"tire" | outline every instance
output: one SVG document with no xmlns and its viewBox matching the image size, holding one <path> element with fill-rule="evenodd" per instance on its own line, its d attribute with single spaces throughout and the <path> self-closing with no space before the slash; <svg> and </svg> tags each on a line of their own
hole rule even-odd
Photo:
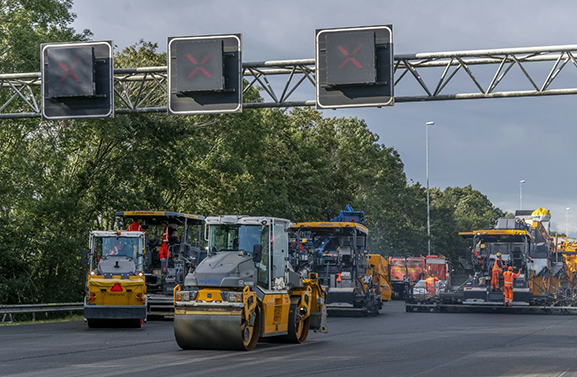
<svg viewBox="0 0 577 377">
<path fill-rule="evenodd" d="M 276 340 L 287 343 L 294 343 L 299 344 L 304 342 L 308 336 L 310 320 L 310 316 L 305 319 L 306 320 L 297 321 L 298 317 L 298 309 L 297 304 L 291 304 L 289 311 L 288 334 L 286 335 L 277 337 Z"/>
<path fill-rule="evenodd" d="M 260 337 L 261 327 L 261 314 L 260 307 L 258 304 L 255 309 L 256 313 L 254 324 L 252 327 L 248 326 L 248 330 L 245 322 L 248 320 L 243 318 L 243 323 L 240 330 L 243 343 L 245 350 L 249 351 L 253 350 L 256 346 Z"/>
</svg>

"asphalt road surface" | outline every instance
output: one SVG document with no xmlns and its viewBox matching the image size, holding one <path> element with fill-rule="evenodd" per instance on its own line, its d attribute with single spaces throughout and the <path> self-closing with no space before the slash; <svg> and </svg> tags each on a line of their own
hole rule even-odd
<svg viewBox="0 0 577 377">
<path fill-rule="evenodd" d="M 259 343 L 254 351 L 183 351 L 175 343 L 171 321 L 150 321 L 141 329 L 90 329 L 82 322 L 39 324 L 0 327 L 0 376 L 96 376 L 100 377 L 113 376 L 223 376 L 227 377 L 304 376 L 513 376 L 577 376 L 577 316 L 485 314 L 406 313 L 402 301 L 387 302 L 379 317 L 359 318 L 329 318 L 329 334 L 310 333 L 307 341 L 300 345 L 289 344 Z"/>
</svg>

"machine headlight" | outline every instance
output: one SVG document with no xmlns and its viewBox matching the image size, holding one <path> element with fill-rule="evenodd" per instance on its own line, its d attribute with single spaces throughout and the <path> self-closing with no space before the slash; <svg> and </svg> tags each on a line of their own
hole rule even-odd
<svg viewBox="0 0 577 377">
<path fill-rule="evenodd" d="M 180 291 L 176 293 L 176 300 L 179 301 L 189 301 L 190 299 L 190 292 L 188 291 Z"/>
<path fill-rule="evenodd" d="M 221 296 L 223 300 L 223 301 L 234 302 L 242 302 L 243 298 L 243 296 L 242 292 L 225 291 L 221 291 Z"/>
<path fill-rule="evenodd" d="M 178 291 L 176 294 L 176 301 L 188 301 L 195 300 L 197 295 L 198 291 Z"/>
</svg>

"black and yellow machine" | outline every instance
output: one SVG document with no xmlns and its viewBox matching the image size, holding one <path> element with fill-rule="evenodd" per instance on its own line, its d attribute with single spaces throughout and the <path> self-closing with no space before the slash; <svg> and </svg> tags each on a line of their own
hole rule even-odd
<svg viewBox="0 0 577 377">
<path fill-rule="evenodd" d="M 137 232 L 140 230 L 144 235 L 143 270 L 146 286 L 148 316 L 170 317 L 174 314 L 173 291 L 175 287 L 184 283 L 185 276 L 198 265 L 206 255 L 206 250 L 202 248 L 203 244 L 202 234 L 204 221 L 204 217 L 199 215 L 164 211 L 125 211 L 115 213 L 118 226 L 122 229 L 130 229 Z"/>
<path fill-rule="evenodd" d="M 354 214 L 363 212 L 351 211 L 342 211 L 342 219 L 324 222 L 304 222 L 291 225 L 291 230 L 296 236 L 298 250 L 292 253 L 293 264 L 305 266 L 305 271 L 309 270 L 316 273 L 322 284 L 327 287 L 327 310 L 330 315 L 376 315 L 382 307 L 384 301 L 390 301 L 392 292 L 390 281 L 388 260 L 378 254 L 370 254 L 366 249 L 368 230 Z M 303 239 L 307 243 L 301 247 Z M 304 259 L 308 263 L 299 263 Z"/>
<path fill-rule="evenodd" d="M 141 327 L 147 316 L 147 302 L 144 269 L 145 237 L 144 232 L 112 231 L 90 231 L 89 236 L 89 252 L 83 252 L 83 262 L 89 266 L 89 270 L 86 284 L 86 294 L 84 304 L 84 314 L 85 320 L 90 328 L 99 327 L 116 327 L 120 326 L 135 327 Z"/>
<path fill-rule="evenodd" d="M 294 272 L 288 260 L 288 230 L 290 222 L 284 219 L 268 217 L 230 216 L 206 217 L 205 235 L 208 241 L 209 255 L 186 278 L 183 286 L 175 289 L 174 302 L 175 308 L 174 331 L 177 344 L 184 349 L 229 349 L 252 350 L 261 337 L 276 341 L 301 343 L 306 340 L 309 330 L 326 332 L 325 292 L 313 273 L 304 279 Z"/>
</svg>

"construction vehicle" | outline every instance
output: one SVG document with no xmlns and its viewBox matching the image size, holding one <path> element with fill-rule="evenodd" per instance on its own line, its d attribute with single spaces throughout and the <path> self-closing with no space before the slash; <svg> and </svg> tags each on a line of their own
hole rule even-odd
<svg viewBox="0 0 577 377">
<path fill-rule="evenodd" d="M 91 231 L 89 235 L 89 252 L 83 252 L 83 262 L 89 265 L 86 287 L 86 294 L 84 304 L 84 314 L 85 320 L 90 328 L 116 326 L 141 327 L 147 316 L 147 308 L 146 289 L 144 273 L 144 258 L 146 241 L 144 232 L 110 231 Z"/>
<path fill-rule="evenodd" d="M 390 257 L 389 259 L 391 282 L 393 293 L 393 297 L 397 299 L 405 299 L 409 294 L 414 285 L 419 281 L 431 275 L 448 284 L 450 283 L 450 272 L 451 270 L 449 261 L 443 256 L 430 255 L 425 257 L 421 256 L 417 257 L 409 255 L 403 257 Z"/>
<path fill-rule="evenodd" d="M 115 213 L 118 226 L 122 229 L 137 222 L 145 233 L 143 269 L 146 286 L 148 315 L 169 318 L 174 315 L 173 292 L 175 286 L 182 285 L 187 274 L 198 265 L 206 255 L 206 250 L 202 248 L 203 243 L 202 236 L 204 217 L 199 215 L 162 211 L 125 211 Z M 159 254 L 163 246 L 163 236 L 164 232 L 170 232 L 165 246 L 168 252 L 163 265 Z"/>
<path fill-rule="evenodd" d="M 560 283 L 564 296 L 571 297 L 577 300 L 577 241 L 571 240 L 565 236 L 561 237 L 557 236 L 554 239 L 555 251 L 553 261 L 556 265 L 560 263 L 563 265 L 563 274 L 560 278 Z"/>
<path fill-rule="evenodd" d="M 470 278 L 457 289 L 439 295 L 433 302 L 420 302 L 411 297 L 406 303 L 407 311 L 478 312 L 548 313 L 555 312 L 574 312 L 575 299 L 563 295 L 560 282 L 564 273 L 563 263 L 554 263 L 554 245 L 544 224 L 549 222 L 550 216 L 548 210 L 540 209 L 533 211 L 516 211 L 516 218 L 499 218 L 493 228 L 458 233 L 463 237 L 472 240 L 472 247 L 461 261 L 465 270 L 470 273 Z M 491 291 L 490 286 L 492 268 L 499 252 L 506 270 L 510 265 L 515 272 L 520 271 L 520 275 L 514 280 L 513 291 L 513 306 L 504 306 L 504 295 L 502 291 Z M 503 288 L 502 277 L 499 286 Z"/>
<path fill-rule="evenodd" d="M 330 221 L 324 222 L 303 222 L 292 225 L 291 230 L 296 235 L 295 240 L 307 239 L 307 245 L 297 252 L 291 259 L 297 264 L 317 274 L 320 281 L 328 289 L 327 298 L 327 310 L 330 315 L 376 315 L 382 307 L 384 301 L 391 300 L 391 290 L 388 260 L 380 255 L 367 253 L 366 246 L 368 230 L 364 224 L 364 213 L 360 211 L 354 211 L 349 205 L 336 217 Z M 301 262 L 306 258 L 306 263 Z"/>
<path fill-rule="evenodd" d="M 183 287 L 177 286 L 174 293 L 174 331 L 177 344 L 184 349 L 227 349 L 252 350 L 261 338 L 284 342 L 301 343 L 306 340 L 309 330 L 326 332 L 325 291 L 313 273 L 304 279 L 296 273 L 288 261 L 288 220 L 270 217 L 230 216 L 206 217 L 205 237 L 208 241 L 209 255 L 192 271 L 187 275 Z"/>
</svg>

